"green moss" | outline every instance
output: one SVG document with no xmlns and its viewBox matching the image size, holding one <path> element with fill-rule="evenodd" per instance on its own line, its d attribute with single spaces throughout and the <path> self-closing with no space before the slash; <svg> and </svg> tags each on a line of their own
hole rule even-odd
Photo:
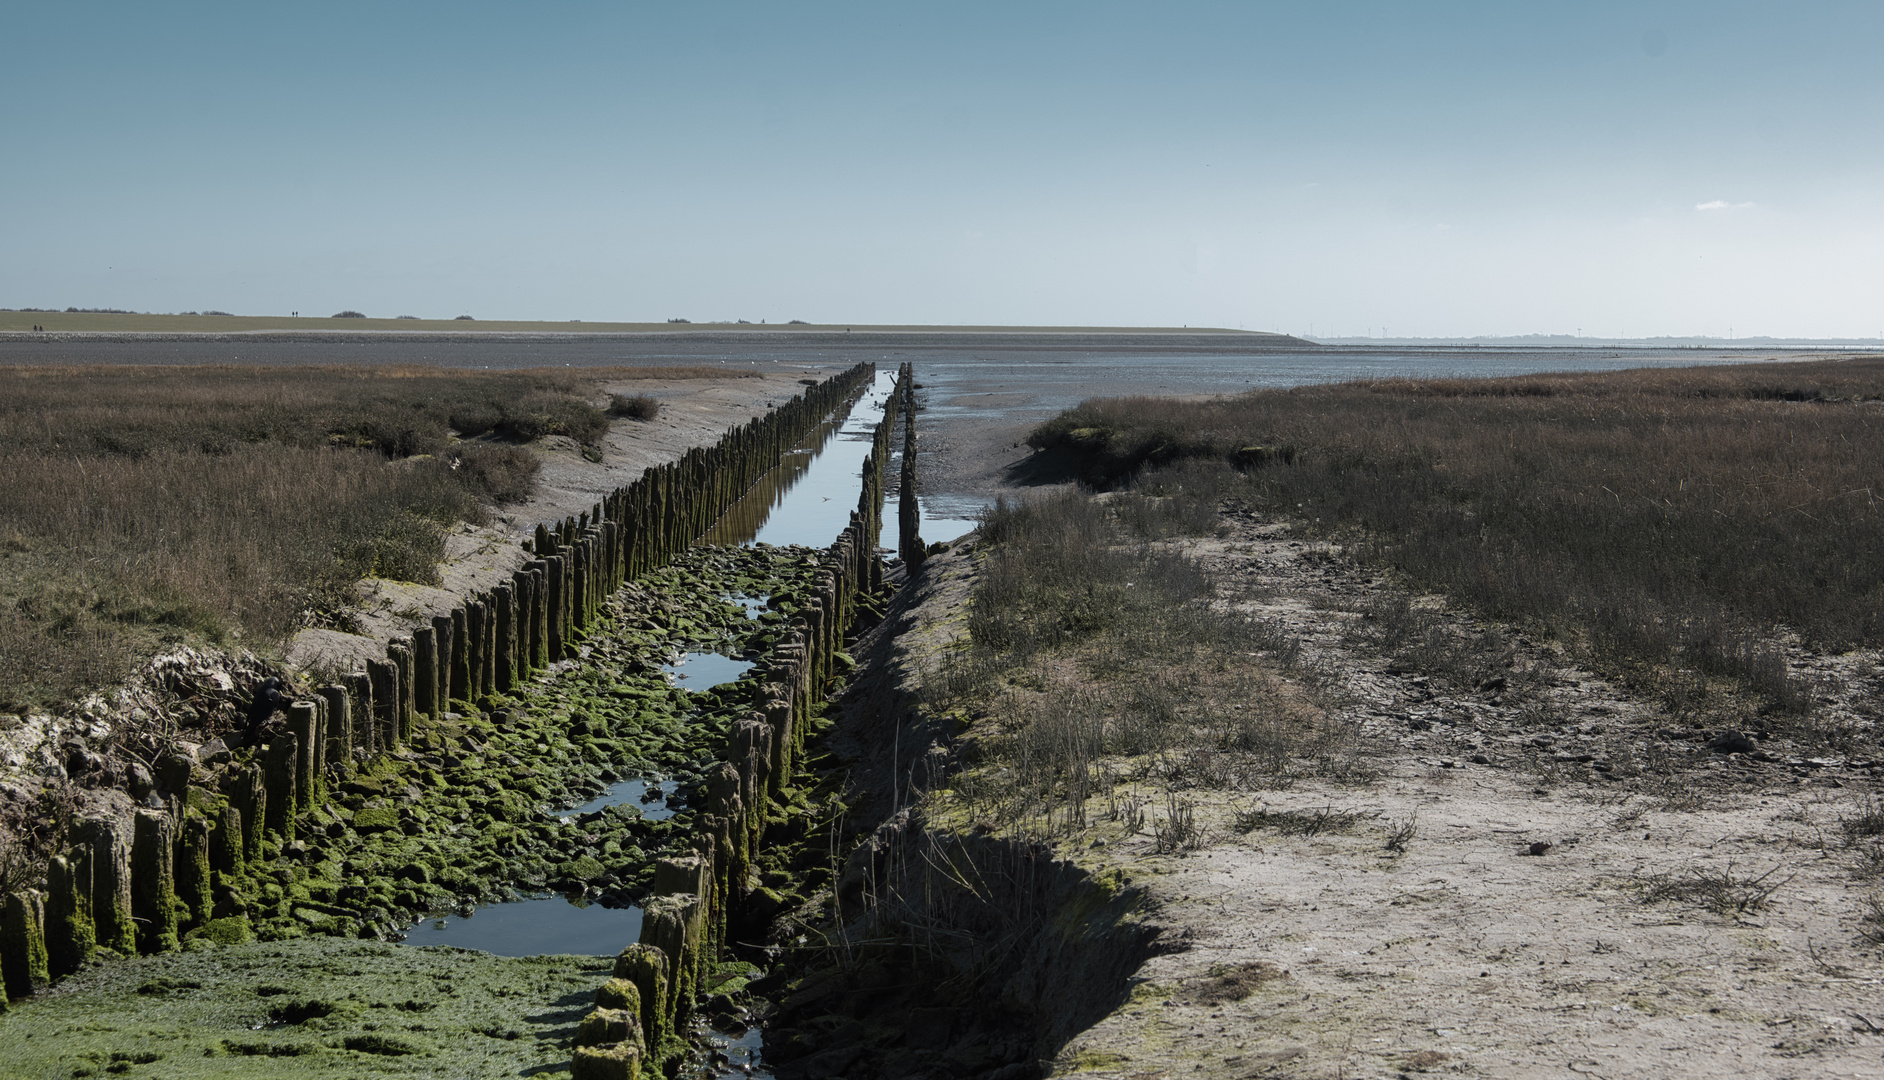
<svg viewBox="0 0 1884 1080">
<path fill-rule="evenodd" d="M 132 1076 L 158 1079 L 295 1076 L 304 1080 L 360 1077 L 507 1077 L 555 1070 L 568 1060 L 567 1038 L 607 971 L 585 957 L 514 959 L 450 949 L 413 949 L 363 942 L 302 940 L 277 944 L 244 944 L 198 953 L 177 953 L 96 969 L 71 982 L 74 991 L 18 1006 L 4 1019 L 6 1038 L 0 1038 L 0 1076 L 65 1080 L 78 1067 L 94 1067 L 101 1076 L 111 1062 L 133 1062 Z"/>
<path fill-rule="evenodd" d="M 365 834 L 399 830 L 399 817 L 397 809 L 392 807 L 381 807 L 356 811 L 352 820 L 352 826 L 356 831 Z"/>
<path fill-rule="evenodd" d="M 255 936 L 248 919 L 241 916 L 231 916 L 211 920 L 186 934 L 184 940 L 188 942 L 207 941 L 219 945 L 238 945 L 253 941 Z"/>
</svg>

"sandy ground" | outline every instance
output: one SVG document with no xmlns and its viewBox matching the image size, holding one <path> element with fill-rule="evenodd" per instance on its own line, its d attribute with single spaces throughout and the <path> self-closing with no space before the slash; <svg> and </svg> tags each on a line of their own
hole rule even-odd
<svg viewBox="0 0 1884 1080">
<path fill-rule="evenodd" d="M 1219 583 L 1221 601 L 1280 622 L 1306 642 L 1307 663 L 1333 675 L 1340 715 L 1358 724 L 1380 777 L 1371 784 L 1304 779 L 1277 791 L 1190 790 L 1205 844 L 1183 855 L 1157 855 L 1149 827 L 1090 854 L 1148 884 L 1154 921 L 1175 928 L 1190 947 L 1147 962 L 1131 1003 L 1070 1044 L 1056 1073 L 1112 1078 L 1241 1077 L 1388 1077 L 1427 1073 L 1491 1077 L 1884 1077 L 1884 964 L 1859 929 L 1874 884 L 1858 879 L 1841 824 L 1878 785 L 1879 762 L 1805 754 L 1777 735 L 1754 754 L 1722 754 L 1671 730 L 1659 708 L 1569 663 L 1548 643 L 1515 638 L 1510 685 L 1452 694 L 1357 643 L 1355 610 L 1380 583 L 1327 547 L 1296 541 L 1279 525 L 1244 519 L 1231 536 L 1195 545 Z M 1863 719 L 1878 695 L 1878 656 L 1796 659 L 1827 671 L 1825 715 Z M 1765 904 L 1710 911 L 1699 895 L 1645 903 L 1654 883 L 1711 877 L 1775 887 Z M 1236 830 L 1234 813 L 1259 808 L 1355 816 L 1349 825 L 1312 835 Z M 1403 853 L 1388 849 L 1389 835 L 1410 825 Z M 1440 612 L 1463 635 L 1484 628 Z M 1667 772 L 1634 771 L 1641 761 L 1660 762 Z"/>
<path fill-rule="evenodd" d="M 534 495 L 523 504 L 501 508 L 488 525 L 460 525 L 449 538 L 439 587 L 378 579 L 361 582 L 357 633 L 320 629 L 302 630 L 290 641 L 285 657 L 293 667 L 317 672 L 354 670 L 365 659 L 383 657 L 386 643 L 420 622 L 447 613 L 467 596 L 504 582 L 529 559 L 517 542 L 533 533 L 536 524 L 588 513 L 602 497 L 641 477 L 643 470 L 679 458 L 694 447 L 714 444 L 729 429 L 759 415 L 802 391 L 801 378 L 826 378 L 842 367 L 812 362 L 755 378 L 652 380 L 629 379 L 603 387 L 609 392 L 650 395 L 662 401 L 660 415 L 652 421 L 614 420 L 603 443 L 601 463 L 586 460 L 575 440 L 554 435 L 531 445 L 543 463 Z"/>
</svg>

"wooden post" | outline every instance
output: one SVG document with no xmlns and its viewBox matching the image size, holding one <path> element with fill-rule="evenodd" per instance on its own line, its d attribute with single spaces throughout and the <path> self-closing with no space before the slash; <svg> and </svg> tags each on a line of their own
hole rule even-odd
<svg viewBox="0 0 1884 1080">
<path fill-rule="evenodd" d="M 177 895 L 188 907 L 191 915 L 182 929 L 193 929 L 211 919 L 210 825 L 205 817 L 190 811 L 185 816 L 179 833 L 175 854 L 175 886 Z"/>
<path fill-rule="evenodd" d="M 375 690 L 370 670 L 351 674 L 346 678 L 351 700 L 350 708 L 353 739 L 351 745 L 353 749 L 363 752 L 365 756 L 370 757 L 385 748 L 378 742 L 375 720 Z"/>
<path fill-rule="evenodd" d="M 175 840 L 171 818 L 165 813 L 142 809 L 135 814 L 131 859 L 132 873 L 132 913 L 137 922 L 137 948 L 140 953 L 148 955 L 176 949 L 178 943 L 173 864 Z"/>
<path fill-rule="evenodd" d="M 563 556 L 552 556 L 545 559 L 547 580 L 546 599 L 546 635 L 545 650 L 548 661 L 552 663 L 563 659 L 565 617 L 564 560 Z"/>
<path fill-rule="evenodd" d="M 382 751 L 389 751 L 396 745 L 398 686 L 398 669 L 390 660 L 367 660 L 366 666 L 372 694 L 371 724 L 375 746 Z"/>
<path fill-rule="evenodd" d="M 413 711 L 435 718 L 440 711 L 437 705 L 437 672 L 436 635 L 432 626 L 415 627 L 411 632 L 411 646 L 413 670 L 412 683 Z"/>
<path fill-rule="evenodd" d="M 298 813 L 311 809 L 316 805 L 317 791 L 317 778 L 320 773 L 318 757 L 323 741 L 319 736 L 317 710 L 315 703 L 310 701 L 297 701 L 288 706 L 287 730 L 295 737 L 297 749 L 295 764 L 294 790 L 296 795 L 293 811 Z"/>
<path fill-rule="evenodd" d="M 4 982 L 5 993 L 12 997 L 26 997 L 45 989 L 50 983 L 50 970 L 44 932 L 43 898 L 36 891 L 22 890 L 8 894 L 0 911 L 0 977 Z"/>
<path fill-rule="evenodd" d="M 493 590 L 495 617 L 495 664 L 496 678 L 495 689 L 500 692 L 508 692 L 516 681 L 516 624 L 513 589 L 508 583 Z"/>
<path fill-rule="evenodd" d="M 405 744 L 411 740 L 416 709 L 414 694 L 415 668 L 411 648 L 406 644 L 396 641 L 388 644 L 388 657 L 397 670 L 397 684 L 396 705 L 393 711 L 392 739 L 397 744 Z"/>
<path fill-rule="evenodd" d="M 449 683 L 449 697 L 454 700 L 468 702 L 474 695 L 471 684 L 471 669 L 468 650 L 470 645 L 467 631 L 468 625 L 466 609 L 460 605 L 451 612 L 451 657 Z"/>
<path fill-rule="evenodd" d="M 80 843 L 72 849 L 67 857 L 55 856 L 49 861 L 45 933 L 50 977 L 57 978 L 76 972 L 92 959 L 95 951 L 95 936 L 92 913 L 92 863 L 88 847 Z"/>
<path fill-rule="evenodd" d="M 435 697 L 436 705 L 435 717 L 441 717 L 444 712 L 449 711 L 452 695 L 451 676 L 453 651 L 455 647 L 453 636 L 454 623 L 451 615 L 433 616 L 431 621 L 435 639 L 436 679 Z"/>
<path fill-rule="evenodd" d="M 351 752 L 355 739 L 350 696 L 346 687 L 339 684 L 330 684 L 317 691 L 326 704 L 326 735 L 324 756 L 326 768 L 329 772 L 351 766 Z"/>
<path fill-rule="evenodd" d="M 130 843 L 125 827 L 114 819 L 91 819 L 81 828 L 80 833 L 90 852 L 92 868 L 91 875 L 92 918 L 96 945 L 127 956 L 136 954 L 136 939 L 131 900 Z"/>
</svg>

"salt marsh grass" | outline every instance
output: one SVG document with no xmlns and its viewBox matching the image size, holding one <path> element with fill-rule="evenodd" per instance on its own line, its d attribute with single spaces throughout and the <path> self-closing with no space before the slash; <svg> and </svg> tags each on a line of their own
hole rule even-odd
<svg viewBox="0 0 1884 1080">
<path fill-rule="evenodd" d="M 1793 631 L 1809 646 L 1834 651 L 1884 642 L 1884 357 L 1837 361 L 1470 380 L 1392 380 L 1258 392 L 1204 403 L 1149 399 L 1093 400 L 1037 428 L 1029 440 L 1038 448 L 1070 451 L 1086 480 L 1106 487 L 1136 476 L 1139 490 L 1161 483 L 1159 470 L 1208 496 L 1238 498 L 1349 540 L 1358 553 L 1487 616 L 1536 623 L 1664 686 L 1674 707 L 1695 696 L 1698 677 L 1731 677 L 1787 712 L 1807 711 L 1814 689 L 1792 678 L 1774 636 Z"/>
<path fill-rule="evenodd" d="M 237 641 L 266 647 L 304 626 L 343 621 L 348 585 L 369 574 L 423 582 L 434 580 L 447 527 L 481 519 L 485 506 L 527 498 L 539 465 L 526 444 L 549 433 L 594 443 L 608 428 L 595 378 L 684 376 L 694 371 L 472 372 L 428 368 L 86 367 L 0 368 L 0 712 L 51 703 L 111 681 L 137 656 L 165 640 Z"/>
</svg>

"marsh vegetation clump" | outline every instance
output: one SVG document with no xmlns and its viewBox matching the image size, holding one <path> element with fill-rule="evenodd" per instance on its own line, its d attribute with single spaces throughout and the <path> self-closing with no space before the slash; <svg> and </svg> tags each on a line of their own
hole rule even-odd
<svg viewBox="0 0 1884 1080">
<path fill-rule="evenodd" d="M 971 737 L 978 766 L 957 778 L 954 791 L 969 817 L 1058 833 L 1085 829 L 1100 819 L 1153 828 L 1161 850 L 1185 851 L 1202 844 L 1205 833 L 1186 791 L 1238 791 L 1285 785 L 1304 772 L 1361 779 L 1354 729 L 1329 717 L 1317 698 L 1314 674 L 1300 667 L 1300 643 L 1264 622 L 1219 606 L 1212 582 L 1195 561 L 1166 540 L 1215 529 L 1219 493 L 1207 483 L 1165 475 L 1131 490 L 1097 498 L 1071 492 L 997 504 L 982 518 L 979 572 L 966 617 L 967 641 L 926 680 L 930 707 L 975 717 Z M 1164 790 L 1163 801 L 1147 801 L 1146 783 Z"/>
<path fill-rule="evenodd" d="M 619 394 L 611 394 L 607 412 L 609 416 L 627 418 L 643 421 L 650 421 L 657 418 L 660 412 L 660 403 L 658 399 L 646 394 L 625 395 Z"/>
</svg>

